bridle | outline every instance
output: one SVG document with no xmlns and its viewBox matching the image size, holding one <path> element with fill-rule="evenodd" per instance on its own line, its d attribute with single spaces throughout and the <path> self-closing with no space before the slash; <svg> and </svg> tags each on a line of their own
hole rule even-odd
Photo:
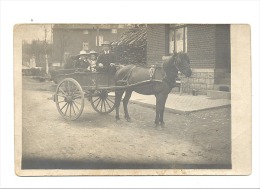
<svg viewBox="0 0 260 189">
<path fill-rule="evenodd" d="M 178 77 L 177 75 L 178 75 L 178 71 L 182 73 L 182 71 L 188 68 L 190 68 L 190 66 L 188 63 L 187 65 L 180 68 L 178 64 L 177 57 L 178 56 L 175 56 L 173 62 L 174 68 L 173 66 L 170 70 L 169 67 L 163 70 L 166 72 L 165 78 L 164 76 L 164 79 L 168 84 L 170 87 L 174 87 L 174 83 L 173 85 L 171 81 L 169 78 L 170 75 L 176 75 Z M 175 66 L 175 71 L 174 69 Z M 177 74 L 176 73 L 177 70 Z"/>
<path fill-rule="evenodd" d="M 177 62 L 177 56 L 175 56 L 174 59 L 174 63 L 173 63 L 179 72 L 180 71 L 182 74 L 182 71 L 188 68 L 190 68 L 190 65 L 188 64 L 185 66 L 181 68 L 179 66 Z"/>
</svg>

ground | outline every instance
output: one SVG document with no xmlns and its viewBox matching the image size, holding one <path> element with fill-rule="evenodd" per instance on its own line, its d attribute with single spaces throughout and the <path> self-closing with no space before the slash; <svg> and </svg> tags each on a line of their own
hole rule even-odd
<svg viewBox="0 0 260 189">
<path fill-rule="evenodd" d="M 140 168 L 179 168 L 183 169 L 188 168 L 231 168 L 231 132 L 230 107 L 195 112 L 188 115 L 184 115 L 165 112 L 165 116 L 166 127 L 160 131 L 154 127 L 154 119 L 155 113 L 154 109 L 133 103 L 129 103 L 129 112 L 133 122 L 130 123 L 123 119 L 118 122 L 115 121 L 115 111 L 107 115 L 101 115 L 95 112 L 87 100 L 84 111 L 80 118 L 75 121 L 66 121 L 61 117 L 56 108 L 55 104 L 51 99 L 55 85 L 50 82 L 40 82 L 30 79 L 23 78 L 23 95 L 22 150 L 22 169 L 108 169 L 123 168 L 127 169 Z M 121 107 L 121 117 L 123 118 L 123 112 Z"/>
</svg>

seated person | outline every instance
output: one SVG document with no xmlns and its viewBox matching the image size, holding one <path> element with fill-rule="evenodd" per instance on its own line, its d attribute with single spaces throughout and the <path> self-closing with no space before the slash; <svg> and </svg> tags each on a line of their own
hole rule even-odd
<svg viewBox="0 0 260 189">
<path fill-rule="evenodd" d="M 109 41 L 104 41 L 104 43 L 102 45 L 103 50 L 101 54 L 99 56 L 97 60 L 97 64 L 102 68 L 102 70 L 111 74 L 115 74 L 116 70 L 115 61 L 116 63 L 116 57 L 114 53 L 110 51 L 111 46 Z"/>
<path fill-rule="evenodd" d="M 85 51 L 83 49 L 78 56 L 77 54 L 78 59 L 75 64 L 75 68 L 84 69 L 86 69 L 87 68 L 89 63 L 88 64 L 87 58 L 89 54 Z"/>
<path fill-rule="evenodd" d="M 90 51 L 89 56 L 90 54 L 90 58 L 88 59 L 89 67 L 88 65 L 87 70 L 91 72 L 95 72 L 99 71 L 99 68 L 96 63 L 97 63 L 97 52 L 94 51 Z"/>
</svg>

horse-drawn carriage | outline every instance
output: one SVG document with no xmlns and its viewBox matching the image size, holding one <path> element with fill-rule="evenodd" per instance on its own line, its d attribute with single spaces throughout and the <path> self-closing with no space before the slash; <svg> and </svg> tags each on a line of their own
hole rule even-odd
<svg viewBox="0 0 260 189">
<path fill-rule="evenodd" d="M 128 65 L 121 68 L 116 72 L 115 76 L 105 72 L 85 72 L 74 70 L 62 70 L 56 75 L 55 80 L 58 84 L 53 98 L 57 108 L 62 117 L 68 120 L 76 120 L 83 113 L 85 98 L 89 100 L 94 110 L 102 114 L 107 114 L 111 112 L 116 108 L 116 119 L 119 120 L 119 107 L 123 94 L 125 93 L 123 102 L 125 115 L 126 120 L 130 120 L 127 108 L 127 105 L 133 91 L 146 95 L 155 95 L 156 99 L 156 113 L 155 124 L 164 124 L 163 119 L 163 114 L 166 100 L 169 93 L 173 87 L 175 87 L 176 80 L 179 71 L 185 75 L 185 76 L 190 77 L 192 73 L 189 64 L 189 57 L 184 53 L 178 53 L 171 57 L 165 62 L 158 67 L 155 66 L 147 67 L 135 65 Z"/>
</svg>

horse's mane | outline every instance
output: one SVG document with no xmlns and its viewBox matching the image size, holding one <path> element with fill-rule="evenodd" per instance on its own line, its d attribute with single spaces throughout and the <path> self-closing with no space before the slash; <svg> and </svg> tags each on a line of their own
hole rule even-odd
<svg viewBox="0 0 260 189">
<path fill-rule="evenodd" d="M 163 60 L 163 62 L 162 66 L 165 71 L 167 71 L 169 67 L 174 61 L 176 54 L 175 52 L 174 54 Z"/>
<path fill-rule="evenodd" d="M 188 61 L 188 64 L 190 64 L 190 60 L 187 54 L 187 53 L 180 51 L 182 52 L 178 52 L 176 56 L 178 56 L 176 57 L 181 59 L 182 62 L 184 59 Z"/>
</svg>

